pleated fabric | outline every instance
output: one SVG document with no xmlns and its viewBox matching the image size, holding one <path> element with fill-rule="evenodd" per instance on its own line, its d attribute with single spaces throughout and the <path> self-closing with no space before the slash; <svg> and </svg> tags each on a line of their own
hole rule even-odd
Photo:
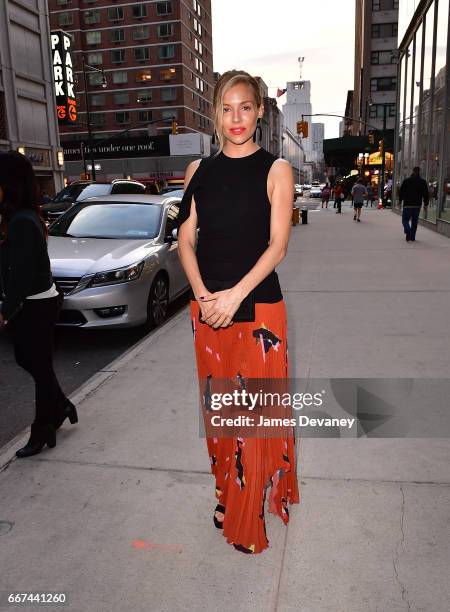
<svg viewBox="0 0 450 612">
<path fill-rule="evenodd" d="M 264 515 L 264 503 L 269 487 L 268 511 L 279 516 L 286 525 L 289 520 L 288 504 L 300 503 L 295 454 L 295 435 L 282 438 L 228 437 L 207 438 L 207 446 L 211 464 L 211 470 L 215 477 L 217 502 L 225 507 L 223 526 L 223 534 L 228 543 L 244 547 L 245 552 L 260 553 L 268 546 Z M 255 322 L 236 323 L 226 328 L 215 329 L 199 321 L 200 309 L 198 303 L 192 299 L 190 308 L 199 382 L 209 377 L 236 379 L 237 373 L 244 378 L 288 378 L 287 320 L 284 300 L 274 303 L 255 303 Z"/>
</svg>

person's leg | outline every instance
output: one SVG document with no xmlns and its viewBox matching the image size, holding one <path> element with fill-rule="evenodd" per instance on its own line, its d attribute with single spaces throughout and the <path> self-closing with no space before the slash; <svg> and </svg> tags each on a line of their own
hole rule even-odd
<svg viewBox="0 0 450 612">
<path fill-rule="evenodd" d="M 361 205 L 357 207 L 357 220 L 360 221 L 361 212 L 363 204 L 361 202 Z"/>
<path fill-rule="evenodd" d="M 409 207 L 404 207 L 402 213 L 402 222 L 407 241 L 411 240 L 411 227 L 410 223 L 411 213 L 411 208 Z"/>
<path fill-rule="evenodd" d="M 417 207 L 415 208 L 411 208 L 411 240 L 415 242 L 415 238 L 417 229 L 420 210 L 420 209 L 421 208 Z"/>
</svg>

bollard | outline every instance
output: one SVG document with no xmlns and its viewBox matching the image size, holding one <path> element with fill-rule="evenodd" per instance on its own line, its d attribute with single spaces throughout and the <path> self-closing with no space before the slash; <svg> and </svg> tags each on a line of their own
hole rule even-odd
<svg viewBox="0 0 450 612">
<path fill-rule="evenodd" d="M 308 222 L 308 208 L 306 207 L 302 207 L 301 214 L 302 224 L 307 224 Z"/>
</svg>

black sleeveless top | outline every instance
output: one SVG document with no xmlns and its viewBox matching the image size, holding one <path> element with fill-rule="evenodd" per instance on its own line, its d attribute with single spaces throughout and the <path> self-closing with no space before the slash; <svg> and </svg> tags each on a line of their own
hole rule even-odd
<svg viewBox="0 0 450 612">
<path fill-rule="evenodd" d="M 190 215 L 191 198 L 194 194 L 198 221 L 199 232 L 196 255 L 201 276 L 206 286 L 209 279 L 238 282 L 256 263 L 262 254 L 267 249 L 270 237 L 270 223 L 271 205 L 267 195 L 267 179 L 270 168 L 277 157 L 261 148 L 252 154 L 239 158 L 228 157 L 222 152 L 217 156 L 203 160 L 190 182 L 181 203 L 177 224 L 178 228 Z M 277 274 L 274 270 L 254 289 L 255 303 L 274 303 L 283 299 Z"/>
</svg>

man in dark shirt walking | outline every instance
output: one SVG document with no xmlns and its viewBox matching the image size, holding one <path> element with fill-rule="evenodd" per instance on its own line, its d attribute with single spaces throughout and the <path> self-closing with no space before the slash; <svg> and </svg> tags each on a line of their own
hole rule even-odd
<svg viewBox="0 0 450 612">
<path fill-rule="evenodd" d="M 400 186 L 399 199 L 401 204 L 403 202 L 402 222 L 407 242 L 415 241 L 415 238 L 420 210 L 423 201 L 425 206 L 428 206 L 429 198 L 429 193 L 426 181 L 420 177 L 420 167 L 414 167 L 411 176 L 405 179 Z"/>
</svg>

